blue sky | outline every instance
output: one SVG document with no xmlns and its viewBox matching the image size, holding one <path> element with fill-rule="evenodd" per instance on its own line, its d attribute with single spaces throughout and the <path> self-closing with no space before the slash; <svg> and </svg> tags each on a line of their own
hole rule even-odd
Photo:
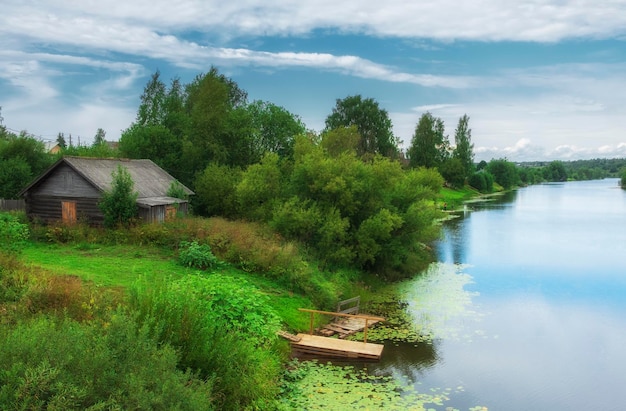
<svg viewBox="0 0 626 411">
<path fill-rule="evenodd" d="M 626 157 L 626 0 L 534 0 L 519 2 L 498 0 L 409 2 L 405 0 L 370 1 L 288 0 L 237 0 L 229 2 L 209 0 L 129 0 L 122 2 L 110 0 L 3 0 L 0 16 L 0 103 L 5 126 L 14 131 L 25 130 L 43 139 L 55 140 L 58 131 L 89 144 L 99 127 L 105 129 L 108 140 L 116 140 L 135 118 L 140 95 L 151 74 L 158 69 L 166 82 L 178 76 L 185 84 L 214 65 L 248 92 L 249 100 L 271 101 L 300 116 L 309 129 L 320 132 L 337 99 L 356 94 L 376 99 L 391 117 L 396 135 L 408 146 L 419 117 L 427 111 L 444 120 L 451 142 L 459 116 L 469 115 L 476 160 L 506 157 L 513 161 Z"/>
</svg>

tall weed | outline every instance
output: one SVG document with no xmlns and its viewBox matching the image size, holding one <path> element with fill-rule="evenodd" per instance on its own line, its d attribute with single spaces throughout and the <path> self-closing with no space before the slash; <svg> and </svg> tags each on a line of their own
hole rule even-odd
<svg viewBox="0 0 626 411">
<path fill-rule="evenodd" d="M 140 322 L 150 328 L 152 334 L 157 340 L 175 347 L 181 354 L 180 366 L 198 371 L 203 378 L 215 378 L 214 390 L 219 409 L 232 410 L 255 408 L 266 409 L 275 397 L 280 370 L 280 358 L 271 350 L 276 340 L 275 333 L 279 326 L 278 318 L 264 301 L 264 297 L 252 286 L 228 277 L 214 274 L 210 277 L 188 276 L 180 280 L 155 287 L 138 283 L 131 289 L 129 309 L 137 313 Z"/>
<path fill-rule="evenodd" d="M 177 369 L 177 354 L 171 347 L 154 342 L 145 328 L 138 328 L 132 319 L 119 313 L 111 317 L 110 323 L 104 328 L 94 323 L 81 324 L 71 320 L 55 320 L 40 316 L 27 323 L 0 330 L 0 398 L 0 409 L 42 409 L 87 410 L 123 409 L 180 410 L 213 410 L 211 382 L 201 380 L 188 372 L 182 372 Z"/>
</svg>

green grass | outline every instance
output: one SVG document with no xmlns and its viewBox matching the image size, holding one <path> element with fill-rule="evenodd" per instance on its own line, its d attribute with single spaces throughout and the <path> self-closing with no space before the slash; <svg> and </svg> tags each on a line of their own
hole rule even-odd
<svg viewBox="0 0 626 411">
<path fill-rule="evenodd" d="M 56 275 L 75 275 L 86 281 L 106 287 L 128 287 L 141 278 L 153 283 L 177 279 L 187 275 L 199 273 L 198 271 L 181 266 L 172 251 L 157 247 L 128 245 L 72 244 L 54 244 L 31 242 L 22 250 L 21 257 L 25 264 L 38 266 Z M 257 287 L 270 297 L 269 303 L 290 330 L 301 331 L 308 330 L 309 324 L 308 314 L 300 312 L 297 308 L 313 308 L 310 298 L 293 293 L 284 287 L 261 275 L 244 272 L 227 265 L 218 272 L 232 277 L 244 279 Z"/>
<path fill-rule="evenodd" d="M 128 287 L 140 276 L 155 280 L 162 280 L 169 277 L 177 278 L 185 274 L 185 269 L 177 264 L 173 257 L 157 249 L 125 245 L 117 246 L 92 245 L 88 247 L 83 246 L 36 243 L 31 243 L 22 251 L 22 257 L 25 263 L 37 265 L 53 273 L 60 275 L 75 275 L 86 281 L 90 281 L 98 285 Z"/>
</svg>

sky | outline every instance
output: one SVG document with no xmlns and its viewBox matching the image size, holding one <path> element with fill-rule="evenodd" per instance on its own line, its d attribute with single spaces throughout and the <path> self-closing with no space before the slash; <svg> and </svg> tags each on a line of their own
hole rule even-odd
<svg viewBox="0 0 626 411">
<path fill-rule="evenodd" d="M 134 121 L 143 89 L 157 69 L 166 83 L 177 77 L 185 84 L 214 66 L 248 92 L 248 99 L 272 102 L 299 116 L 309 129 L 319 133 L 337 100 L 354 95 L 375 99 L 388 113 L 403 149 L 408 147 L 420 116 L 427 112 L 443 120 L 451 143 L 459 118 L 467 113 L 476 160 L 544 161 L 626 157 L 626 0 L 455 0 L 420 1 L 238 0 L 125 0 L 2 0 L 0 16 L 0 104 L 4 126 L 15 132 L 25 130 L 43 140 L 55 140 L 58 133 L 71 134 L 75 143 L 91 144 L 98 128 L 104 128 L 107 140 L 118 140 L 122 132 Z"/>
</svg>

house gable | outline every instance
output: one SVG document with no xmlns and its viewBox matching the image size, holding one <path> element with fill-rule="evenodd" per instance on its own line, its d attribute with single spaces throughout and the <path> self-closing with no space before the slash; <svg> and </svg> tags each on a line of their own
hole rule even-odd
<svg viewBox="0 0 626 411">
<path fill-rule="evenodd" d="M 88 181 L 65 163 L 61 163 L 50 171 L 46 178 L 41 180 L 30 189 L 30 195 L 76 198 L 80 197 L 85 198 L 100 198 L 101 192 Z"/>
</svg>

